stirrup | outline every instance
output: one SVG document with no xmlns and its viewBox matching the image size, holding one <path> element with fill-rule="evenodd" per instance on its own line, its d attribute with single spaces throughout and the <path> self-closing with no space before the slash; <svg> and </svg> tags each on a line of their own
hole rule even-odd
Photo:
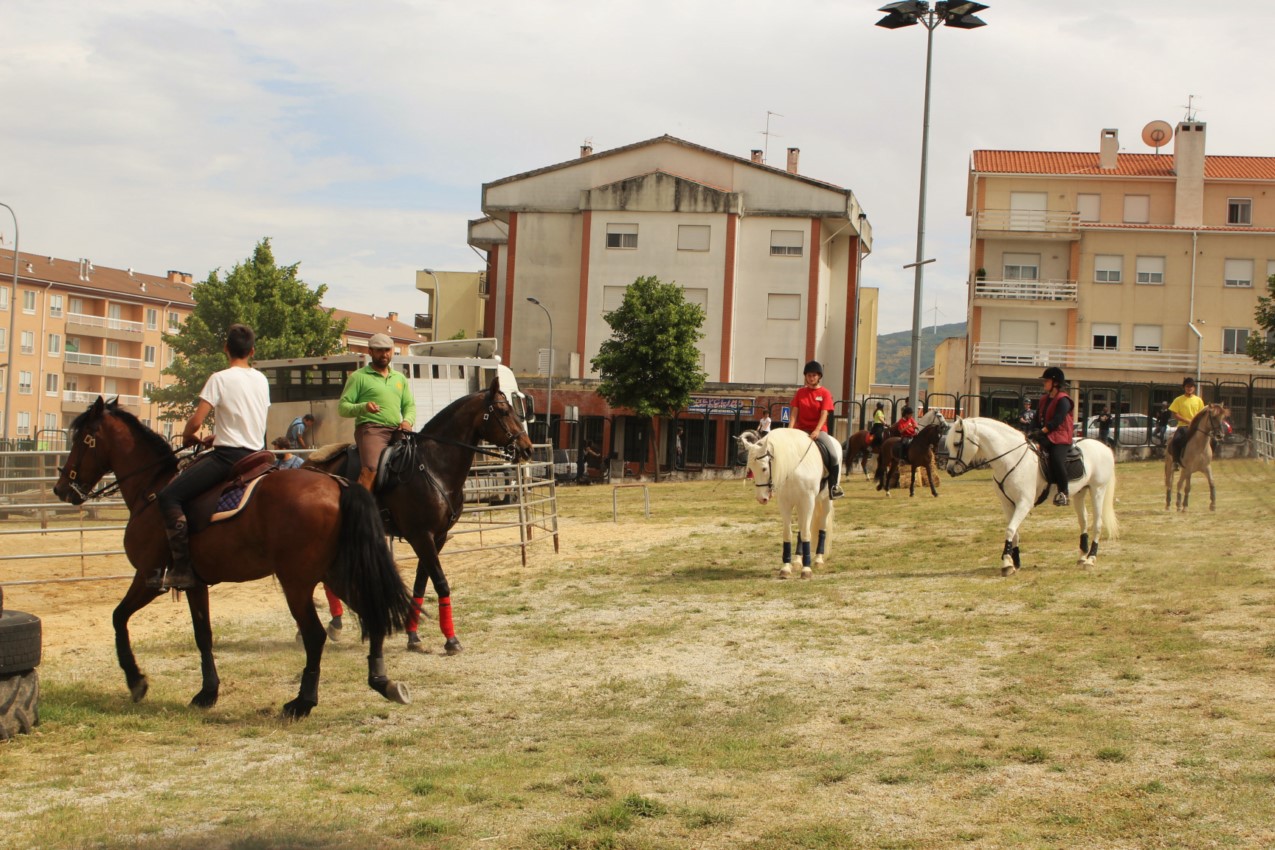
<svg viewBox="0 0 1275 850">
<path fill-rule="evenodd" d="M 832 485 L 829 490 L 830 498 L 834 500 L 844 497 L 844 492 L 839 485 Z"/>
<path fill-rule="evenodd" d="M 1069 506 L 1069 495 L 1064 492 L 1058 492 L 1054 499 L 1054 506 Z"/>
</svg>

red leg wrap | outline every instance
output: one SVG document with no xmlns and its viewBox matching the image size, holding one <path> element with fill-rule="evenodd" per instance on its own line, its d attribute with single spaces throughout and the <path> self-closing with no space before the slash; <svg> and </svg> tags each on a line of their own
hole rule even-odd
<svg viewBox="0 0 1275 850">
<path fill-rule="evenodd" d="M 453 623 L 450 597 L 441 597 L 438 602 L 439 614 L 439 623 L 442 633 L 445 638 L 450 639 L 455 637 L 455 631 Z"/>
<path fill-rule="evenodd" d="M 344 612 L 343 605 L 340 599 L 324 583 L 323 587 L 329 606 L 331 616 L 336 617 L 342 616 Z"/>
<path fill-rule="evenodd" d="M 423 603 L 423 597 L 414 597 L 412 601 L 412 609 L 410 618 L 407 627 L 408 633 L 416 633 L 418 629 L 418 625 Z"/>
</svg>

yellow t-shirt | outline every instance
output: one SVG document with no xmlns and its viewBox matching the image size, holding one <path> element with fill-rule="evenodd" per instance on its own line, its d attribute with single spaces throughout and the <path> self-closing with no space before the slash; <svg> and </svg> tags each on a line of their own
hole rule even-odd
<svg viewBox="0 0 1275 850">
<path fill-rule="evenodd" d="M 1188 396 L 1184 394 L 1174 399 L 1169 407 L 1169 411 L 1177 416 L 1180 422 L 1189 423 L 1206 405 L 1198 395 Z"/>
</svg>

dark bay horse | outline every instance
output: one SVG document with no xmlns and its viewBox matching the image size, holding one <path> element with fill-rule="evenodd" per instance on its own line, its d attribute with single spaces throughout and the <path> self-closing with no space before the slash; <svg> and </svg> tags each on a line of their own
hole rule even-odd
<svg viewBox="0 0 1275 850">
<path fill-rule="evenodd" d="M 431 582 L 438 597 L 440 629 L 445 639 L 444 650 L 449 656 L 463 650 L 456 636 L 451 611 L 450 589 L 438 557 L 449 531 L 462 513 L 465 483 L 476 453 L 487 451 L 475 445 L 480 438 L 504 451 L 511 451 L 517 460 L 524 461 L 531 457 L 532 444 L 505 394 L 499 390 L 498 380 L 494 380 L 488 389 L 458 399 L 443 409 L 411 437 L 414 460 L 391 488 L 377 492 L 377 501 L 390 515 L 398 533 L 407 540 L 419 559 L 413 591 L 414 609 L 409 629 L 414 631 L 426 585 Z M 346 443 L 321 448 L 304 466 L 339 475 L 344 471 Z"/>
<path fill-rule="evenodd" d="M 897 473 L 900 462 L 905 462 L 911 467 L 911 479 L 908 496 L 914 496 L 917 468 L 926 468 L 929 480 L 929 486 L 933 496 L 937 497 L 938 470 L 935 460 L 935 450 L 944 435 L 947 424 L 941 413 L 935 407 L 918 421 L 918 425 L 926 423 L 912 440 L 908 448 L 907 457 L 901 459 L 899 453 L 902 437 L 890 436 L 879 445 L 880 454 L 876 476 L 878 490 L 884 490 L 886 495 L 890 495 L 891 481 Z"/>
<path fill-rule="evenodd" d="M 190 550 L 200 582 L 186 593 L 202 668 L 202 689 L 190 700 L 193 706 L 208 708 L 217 702 L 220 682 L 213 659 L 208 584 L 241 582 L 276 576 L 303 638 L 306 656 L 298 697 L 283 706 L 283 716 L 292 719 L 306 717 L 317 702 L 321 658 L 326 635 L 311 599 L 319 581 L 329 583 L 359 616 L 369 642 L 368 685 L 388 699 L 405 704 L 410 702 L 406 687 L 387 678 L 381 650 L 386 633 L 403 629 L 410 614 L 410 600 L 388 550 L 376 505 L 364 490 L 307 470 L 274 471 L 261 479 L 249 503 L 233 518 L 215 523 L 191 537 Z M 145 578 L 171 558 L 163 522 L 153 498 L 177 473 L 177 458 L 168 443 L 131 414 L 100 398 L 71 424 L 71 450 L 53 492 L 62 500 L 77 505 L 118 487 L 131 515 L 124 534 L 124 550 L 137 573 L 113 615 L 117 655 L 134 702 L 146 697 L 149 682 L 137 665 L 130 643 L 128 621 L 132 615 L 165 592 L 146 587 Z M 116 484 L 97 492 L 89 492 L 108 472 L 115 472 Z"/>
<path fill-rule="evenodd" d="M 869 478 L 867 466 L 870 454 L 875 451 L 879 443 L 870 430 L 860 430 L 850 436 L 845 445 L 843 455 L 843 467 L 848 470 L 856 466 L 861 468 L 865 479 Z"/>
</svg>

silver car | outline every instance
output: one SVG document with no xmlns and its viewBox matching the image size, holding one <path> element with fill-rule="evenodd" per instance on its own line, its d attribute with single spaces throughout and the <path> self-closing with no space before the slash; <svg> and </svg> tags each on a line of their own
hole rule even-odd
<svg viewBox="0 0 1275 850">
<path fill-rule="evenodd" d="M 1156 438 L 1154 421 L 1148 415 L 1139 413 L 1119 413 L 1119 428 L 1118 441 L 1120 445 L 1132 446 L 1137 445 L 1160 444 L 1160 440 Z M 1077 426 L 1077 435 L 1095 439 L 1099 437 L 1098 415 L 1094 415 L 1087 420 L 1083 431 Z M 1175 419 L 1171 417 L 1164 436 L 1164 441 L 1171 439 L 1177 424 Z M 1117 441 L 1117 424 L 1113 419 L 1108 439 Z"/>
</svg>

